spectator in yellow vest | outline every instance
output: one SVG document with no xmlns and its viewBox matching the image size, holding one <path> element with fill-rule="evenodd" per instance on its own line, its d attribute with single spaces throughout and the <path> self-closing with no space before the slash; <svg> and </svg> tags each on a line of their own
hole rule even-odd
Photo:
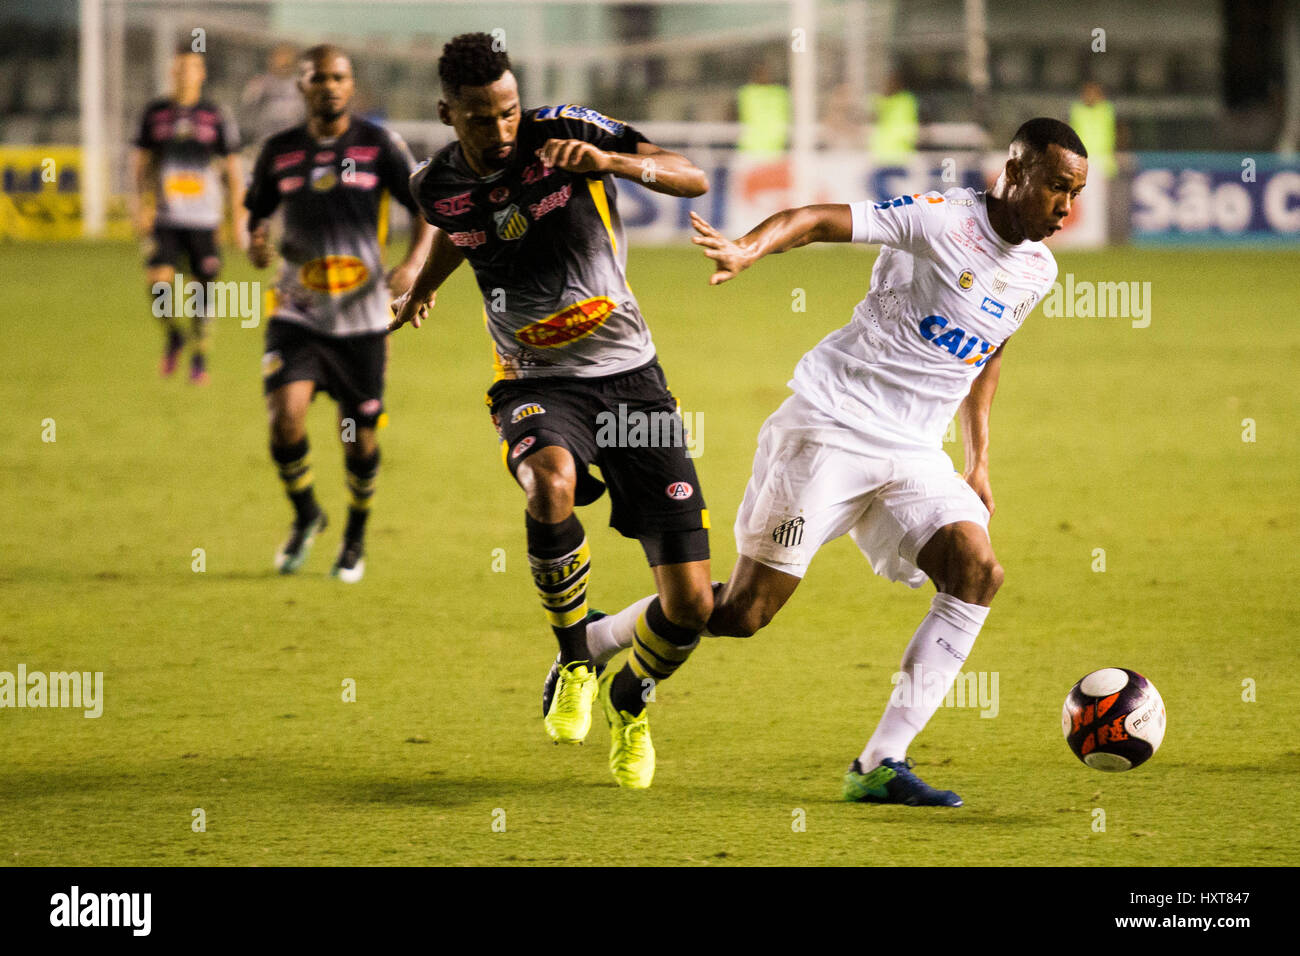
<svg viewBox="0 0 1300 956">
<path fill-rule="evenodd" d="M 791 108 L 789 90 L 783 85 L 771 82 L 769 66 L 761 62 L 755 69 L 750 82 L 740 88 L 737 102 L 739 122 L 742 128 L 737 147 L 740 153 L 747 155 L 774 156 L 785 152 L 788 142 Z"/>
<path fill-rule="evenodd" d="M 891 71 L 887 78 L 884 93 L 874 98 L 873 109 L 875 119 L 870 148 L 874 160 L 879 163 L 906 163 L 915 152 L 919 133 L 919 112 L 916 97 L 903 87 L 900 74 L 896 71 Z"/>
<path fill-rule="evenodd" d="M 1116 123 L 1113 105 L 1105 97 L 1101 85 L 1091 81 L 1084 84 L 1081 99 L 1071 104 L 1068 124 L 1074 129 L 1087 150 L 1091 168 L 1102 172 L 1106 178 L 1112 178 L 1116 171 L 1115 149 L 1116 137 Z"/>
</svg>

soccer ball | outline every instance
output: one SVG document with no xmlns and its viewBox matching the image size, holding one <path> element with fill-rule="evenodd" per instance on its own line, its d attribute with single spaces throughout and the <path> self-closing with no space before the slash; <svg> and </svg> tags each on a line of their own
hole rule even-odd
<svg viewBox="0 0 1300 956">
<path fill-rule="evenodd" d="M 1165 733 L 1166 715 L 1163 700 L 1153 684 L 1137 672 L 1120 668 L 1103 668 L 1089 674 L 1077 682 L 1066 697 L 1062 713 L 1062 729 L 1069 747 L 1080 760 L 1090 767 L 1107 772 L 1119 772 L 1131 769 L 1147 761 L 1158 749 Z"/>
</svg>

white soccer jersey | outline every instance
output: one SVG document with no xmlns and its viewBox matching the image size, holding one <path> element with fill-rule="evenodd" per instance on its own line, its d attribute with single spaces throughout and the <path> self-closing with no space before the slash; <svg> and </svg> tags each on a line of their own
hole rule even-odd
<svg viewBox="0 0 1300 956">
<path fill-rule="evenodd" d="M 890 446 L 941 448 L 943 433 L 984 365 L 1050 289 L 1058 270 L 1051 252 L 1041 242 L 1008 243 L 996 234 L 989 221 L 984 192 L 956 187 L 944 193 L 916 194 L 878 203 L 852 203 L 853 242 L 883 244 L 871 276 L 870 291 L 856 307 L 850 323 L 827 336 L 801 359 L 789 384 L 794 391 L 837 420 Z"/>
</svg>

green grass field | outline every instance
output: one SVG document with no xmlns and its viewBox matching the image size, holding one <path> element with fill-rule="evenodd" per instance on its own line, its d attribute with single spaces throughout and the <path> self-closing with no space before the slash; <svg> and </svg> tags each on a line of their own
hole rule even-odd
<svg viewBox="0 0 1300 956">
<path fill-rule="evenodd" d="M 131 245 L 8 245 L 0 259 L 3 533 L 0 537 L 0 671 L 103 671 L 103 717 L 65 709 L 0 709 L 0 862 L 11 865 L 831 864 L 836 865 L 1251 865 L 1300 863 L 1293 788 L 1300 768 L 1300 694 L 1295 679 L 1300 532 L 1295 466 L 1300 457 L 1300 331 L 1291 314 L 1300 255 L 1283 252 L 1111 252 L 1058 257 L 1078 279 L 1152 282 L 1152 325 L 1135 330 L 1126 319 L 1031 317 L 1008 350 L 993 418 L 994 543 L 1008 578 L 967 667 L 999 675 L 999 713 L 943 707 L 913 750 L 922 777 L 965 797 L 964 809 L 937 811 L 838 804 L 839 776 L 875 726 L 904 646 L 930 597 L 877 579 L 847 538 L 823 550 L 789 607 L 755 639 L 707 641 L 652 707 L 658 771 L 651 791 L 621 792 L 608 775 L 603 720 L 584 748 L 555 748 L 540 725 L 539 685 L 555 649 L 526 573 L 521 494 L 505 474 L 482 399 L 490 374 L 487 341 L 467 271 L 442 292 L 433 323 L 393 338 L 384 452 L 363 583 L 350 589 L 327 578 L 346 504 L 332 403 L 322 398 L 310 418 L 320 496 L 335 520 L 300 577 L 279 578 L 270 564 L 290 516 L 268 457 L 259 373 L 262 331 L 218 321 L 209 388 L 157 377 L 158 334 Z M 682 409 L 704 414 L 699 470 L 713 518 L 714 577 L 725 578 L 735 558 L 731 529 L 762 420 L 780 403 L 797 357 L 846 318 L 866 287 L 873 254 L 859 249 L 805 250 L 773 259 L 726 287 L 708 289 L 704 260 L 686 248 L 634 251 L 630 273 Z M 1168 705 L 1169 731 L 1157 756 L 1128 775 L 1085 769 L 1063 743 L 1058 719 L 1064 694 L 1081 675 L 1104 665 L 1130 666 L 1154 680 Z M 652 588 L 639 547 L 608 529 L 605 499 L 581 512 L 594 548 L 593 606 L 615 611 Z M 256 278 L 233 256 L 224 278 Z M 807 313 L 791 312 L 793 289 L 806 289 Z M 192 571 L 194 548 L 204 548 L 206 571 Z M 506 573 L 493 572 L 495 549 L 505 549 Z M 1255 421 L 1256 441 L 1243 441 L 1243 419 Z"/>
</svg>

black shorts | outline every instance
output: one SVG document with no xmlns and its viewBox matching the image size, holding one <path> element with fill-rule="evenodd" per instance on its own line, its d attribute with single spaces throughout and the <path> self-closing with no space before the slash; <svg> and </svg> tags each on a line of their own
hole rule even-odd
<svg viewBox="0 0 1300 956">
<path fill-rule="evenodd" d="M 635 538 L 708 529 L 708 514 L 675 398 L 667 389 L 664 374 L 657 361 L 641 369 L 618 375 L 591 379 L 555 378 L 498 381 L 487 393 L 493 421 L 502 440 L 505 463 L 513 475 L 522 461 L 542 448 L 554 445 L 566 448 L 573 456 L 578 470 L 576 504 L 585 505 L 597 500 L 607 483 L 611 501 L 610 525 L 625 536 Z M 591 464 L 600 468 L 604 484 L 588 473 Z"/>
<path fill-rule="evenodd" d="M 192 229 L 155 226 L 152 236 L 153 246 L 146 265 L 151 268 L 167 265 L 176 270 L 180 267 L 182 254 L 187 254 L 192 276 L 201 281 L 207 281 L 216 277 L 220 270 L 221 262 L 217 246 L 215 229 Z"/>
<path fill-rule="evenodd" d="M 265 351 L 262 361 L 264 392 L 268 394 L 293 381 L 312 381 L 336 400 L 343 417 L 353 418 L 359 427 L 374 427 L 383 411 L 383 396 L 388 345 L 386 332 L 337 337 L 323 336 L 298 323 L 274 318 L 267 323 Z"/>
</svg>

